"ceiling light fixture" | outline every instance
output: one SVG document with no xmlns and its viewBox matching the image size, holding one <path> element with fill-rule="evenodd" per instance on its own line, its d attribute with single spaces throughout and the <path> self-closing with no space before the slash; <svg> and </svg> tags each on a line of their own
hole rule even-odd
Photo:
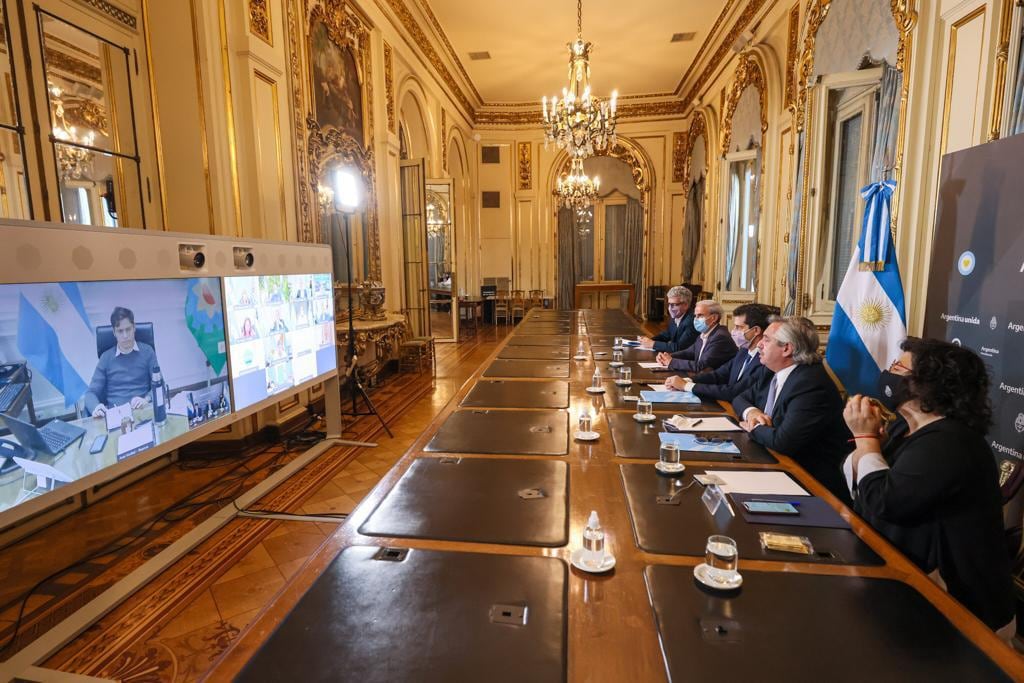
<svg viewBox="0 0 1024 683">
<path fill-rule="evenodd" d="M 597 196 L 600 185 L 600 180 L 597 176 L 592 180 L 585 174 L 582 158 L 574 157 L 571 161 L 570 170 L 558 178 L 555 192 L 560 206 L 575 211 L 578 215 L 586 212 L 593 204 Z"/>
<path fill-rule="evenodd" d="M 593 44 L 582 39 L 582 0 L 577 0 L 577 40 L 568 44 L 569 58 L 568 88 L 563 88 L 561 101 L 556 95 L 548 106 L 548 97 L 542 98 L 545 133 L 545 144 L 554 141 L 560 149 L 566 149 L 571 157 L 581 159 L 609 150 L 616 143 L 616 105 L 617 93 L 613 91 L 610 101 L 602 101 L 591 95 L 589 55 Z"/>
</svg>

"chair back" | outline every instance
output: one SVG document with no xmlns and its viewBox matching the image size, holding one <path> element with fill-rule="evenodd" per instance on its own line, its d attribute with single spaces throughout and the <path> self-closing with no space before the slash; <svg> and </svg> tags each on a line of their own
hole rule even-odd
<svg viewBox="0 0 1024 683">
<path fill-rule="evenodd" d="M 103 353 L 109 349 L 114 347 L 116 342 L 111 325 L 104 325 L 96 328 L 96 335 L 97 357 L 101 357 Z M 136 342 L 144 343 L 155 349 L 155 342 L 152 322 L 140 322 L 135 324 L 136 329 L 135 334 Z"/>
</svg>

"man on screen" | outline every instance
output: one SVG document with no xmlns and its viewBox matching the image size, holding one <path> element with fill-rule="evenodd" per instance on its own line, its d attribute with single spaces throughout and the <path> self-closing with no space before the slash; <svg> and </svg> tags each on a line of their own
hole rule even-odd
<svg viewBox="0 0 1024 683">
<path fill-rule="evenodd" d="M 125 307 L 115 307 L 110 318 L 111 325 L 116 343 L 112 348 L 106 350 L 100 357 L 88 390 L 85 396 L 86 410 L 95 417 L 104 416 L 108 406 L 122 405 L 127 402 L 135 409 L 145 405 L 150 393 L 153 368 L 159 365 L 153 347 L 136 341 L 134 313 Z"/>
</svg>

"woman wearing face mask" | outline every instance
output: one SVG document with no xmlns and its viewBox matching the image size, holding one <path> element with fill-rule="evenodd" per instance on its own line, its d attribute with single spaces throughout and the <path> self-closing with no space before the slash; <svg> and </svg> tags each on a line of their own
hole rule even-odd
<svg viewBox="0 0 1024 683">
<path fill-rule="evenodd" d="M 843 466 L 854 501 L 854 509 L 976 616 L 1005 637 L 1012 636 L 1015 625 L 1010 561 L 1005 543 L 997 467 L 984 435 L 991 421 L 988 374 L 980 358 L 970 350 L 941 341 L 908 338 L 901 344 L 902 354 L 880 378 L 879 391 L 882 404 L 905 419 L 905 425 L 891 430 L 882 447 L 883 424 L 879 409 L 864 396 L 853 396 L 843 413 L 857 446 Z"/>
</svg>

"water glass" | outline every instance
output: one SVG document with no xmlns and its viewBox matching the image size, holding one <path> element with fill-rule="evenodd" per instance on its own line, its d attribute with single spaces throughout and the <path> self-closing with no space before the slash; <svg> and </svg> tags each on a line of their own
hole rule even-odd
<svg viewBox="0 0 1024 683">
<path fill-rule="evenodd" d="M 659 458 L 661 465 L 661 469 L 666 472 L 677 472 L 682 471 L 683 467 L 680 461 L 681 456 L 679 450 L 675 444 L 671 443 L 665 443 L 660 446 Z"/>
<path fill-rule="evenodd" d="M 621 350 L 614 350 L 613 352 L 612 361 L 616 363 L 623 363 L 623 354 Z"/>
<path fill-rule="evenodd" d="M 587 433 L 591 432 L 592 422 L 592 418 L 590 412 L 584 412 L 579 415 L 579 419 L 578 428 L 579 432 Z"/>
<path fill-rule="evenodd" d="M 646 420 L 652 419 L 654 416 L 652 403 L 648 400 L 640 399 L 637 403 L 637 415 Z"/>
<path fill-rule="evenodd" d="M 577 351 L 576 354 L 578 356 L 584 356 L 585 354 L 585 349 L 584 342 L 581 340 L 578 345 Z"/>
<path fill-rule="evenodd" d="M 632 382 L 632 371 L 630 367 L 623 367 L 621 370 L 621 380 L 623 384 L 628 384 Z"/>
<path fill-rule="evenodd" d="M 613 348 L 622 348 L 623 344 L 623 338 L 618 336 L 616 336 L 614 341 L 614 345 Z"/>
<path fill-rule="evenodd" d="M 723 535 L 710 535 L 707 540 L 705 562 L 708 568 L 708 576 L 713 582 L 726 584 L 735 581 L 738 574 L 738 552 L 735 540 Z"/>
<path fill-rule="evenodd" d="M 595 371 L 592 377 L 592 385 L 591 385 L 594 389 L 598 389 L 602 388 L 602 378 L 599 369 L 595 369 Z"/>
</svg>

